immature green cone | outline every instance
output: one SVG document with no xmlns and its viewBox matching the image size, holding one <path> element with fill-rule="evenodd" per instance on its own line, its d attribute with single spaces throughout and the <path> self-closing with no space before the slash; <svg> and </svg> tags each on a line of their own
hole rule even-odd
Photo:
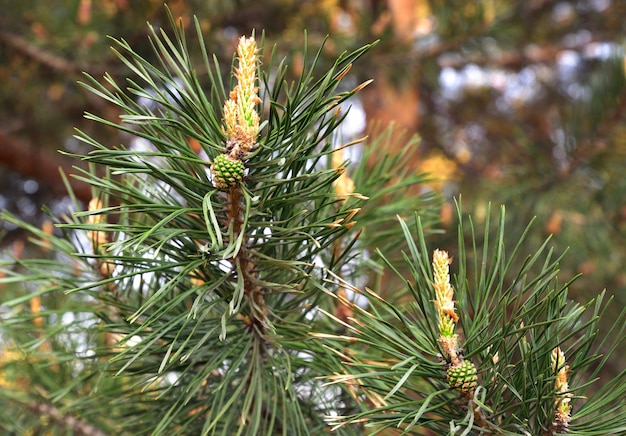
<svg viewBox="0 0 626 436">
<path fill-rule="evenodd" d="M 241 181 L 244 175 L 245 168 L 242 161 L 231 159 L 228 155 L 221 154 L 216 157 L 213 162 L 212 168 L 214 179 L 213 179 L 215 186 L 219 189 L 228 189 Z"/>
<path fill-rule="evenodd" d="M 462 393 L 468 394 L 472 394 L 477 384 L 477 371 L 475 366 L 472 362 L 465 360 L 458 365 L 450 367 L 447 372 L 448 380 L 451 387 Z"/>
</svg>

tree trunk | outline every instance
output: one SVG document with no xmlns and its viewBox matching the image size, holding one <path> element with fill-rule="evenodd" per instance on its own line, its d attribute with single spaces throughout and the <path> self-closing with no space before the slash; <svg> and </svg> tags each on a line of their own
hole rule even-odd
<svg viewBox="0 0 626 436">
<path fill-rule="evenodd" d="M 0 133 L 0 163 L 26 177 L 34 178 L 55 195 L 64 196 L 67 192 L 61 176 L 61 171 L 67 175 L 75 172 L 72 161 L 18 137 L 5 135 Z M 89 185 L 72 178 L 68 178 L 76 197 L 82 201 L 87 202 L 91 199 L 91 190 Z"/>
</svg>

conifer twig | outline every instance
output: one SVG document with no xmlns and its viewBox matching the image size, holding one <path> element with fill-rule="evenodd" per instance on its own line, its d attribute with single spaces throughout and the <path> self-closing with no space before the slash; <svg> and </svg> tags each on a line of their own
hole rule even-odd
<svg viewBox="0 0 626 436">
<path fill-rule="evenodd" d="M 251 318 L 251 328 L 262 336 L 264 329 L 266 315 L 262 291 L 255 283 L 254 272 L 255 268 L 246 248 L 246 238 L 242 238 L 245 231 L 244 220 L 245 211 L 243 189 L 241 185 L 245 171 L 244 161 L 248 154 L 256 145 L 260 118 L 255 106 L 261 102 L 258 96 L 257 77 L 258 50 L 254 38 L 241 37 L 237 49 L 237 57 L 239 64 L 235 71 L 235 76 L 238 82 L 224 105 L 224 119 L 223 129 L 227 139 L 224 153 L 217 156 L 212 165 L 215 186 L 219 189 L 226 190 L 226 229 L 231 228 L 234 241 L 230 241 L 233 245 L 237 239 L 242 239 L 241 246 L 235 248 L 233 255 L 233 263 L 238 274 L 242 275 L 243 291 L 243 296 L 249 303 Z M 237 306 L 231 302 L 231 310 Z M 239 299 L 236 295 L 232 299 Z"/>
<path fill-rule="evenodd" d="M 107 436 L 107 434 L 93 425 L 73 416 L 64 414 L 62 411 L 50 404 L 41 402 L 33 402 L 28 406 L 35 414 L 48 416 L 71 433 L 78 436 Z"/>
</svg>

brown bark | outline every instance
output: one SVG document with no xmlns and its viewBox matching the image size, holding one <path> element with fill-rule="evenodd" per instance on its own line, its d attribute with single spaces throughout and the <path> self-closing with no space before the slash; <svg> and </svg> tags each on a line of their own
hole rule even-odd
<svg viewBox="0 0 626 436">
<path fill-rule="evenodd" d="M 419 98 L 416 86 L 407 83 L 398 85 L 392 82 L 393 78 L 380 75 L 373 84 L 362 91 L 363 104 L 367 117 L 369 126 L 374 126 L 383 130 L 392 123 L 397 127 L 396 134 L 401 135 L 407 132 L 412 133 L 416 131 L 418 124 L 418 108 Z"/>
<path fill-rule="evenodd" d="M 44 185 L 54 194 L 61 196 L 67 193 L 66 189 L 61 176 L 61 171 L 67 175 L 76 172 L 73 166 L 76 162 L 31 143 L 24 139 L 0 133 L 0 163 L 26 177 L 32 178 Z M 68 178 L 72 189 L 77 198 L 87 203 L 91 198 L 91 190 L 89 185 L 72 178 Z"/>
<path fill-rule="evenodd" d="M 378 130 L 384 130 L 390 123 L 395 125 L 392 144 L 402 147 L 405 143 L 401 139 L 411 135 L 417 130 L 419 122 L 419 93 L 416 84 L 416 77 L 405 77 L 399 80 L 393 73 L 381 71 L 377 75 L 374 83 L 362 92 L 363 103 L 371 133 L 375 135 Z M 420 22 L 428 11 L 428 5 L 422 0 L 387 0 L 387 14 L 383 14 L 381 24 L 392 27 L 395 40 L 402 45 L 410 46 Z M 411 153 L 411 162 L 417 155 L 417 149 Z M 405 62 L 411 62 L 410 57 L 406 56 Z"/>
</svg>

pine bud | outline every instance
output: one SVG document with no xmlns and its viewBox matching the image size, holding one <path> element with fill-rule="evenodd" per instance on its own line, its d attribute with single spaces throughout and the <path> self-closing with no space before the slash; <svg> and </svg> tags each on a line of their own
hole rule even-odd
<svg viewBox="0 0 626 436">
<path fill-rule="evenodd" d="M 243 163 L 239 160 L 235 160 L 223 154 L 216 156 L 213 162 L 212 169 L 214 177 L 214 184 L 219 189 L 227 189 L 233 186 L 237 183 L 241 181 L 244 175 L 245 167 Z"/>
<path fill-rule="evenodd" d="M 569 366 L 565 364 L 565 356 L 560 347 L 556 347 L 550 355 L 551 365 L 556 373 L 555 390 L 557 395 L 555 399 L 555 411 L 554 420 L 552 424 L 552 429 L 559 433 L 566 433 L 571 419 L 571 403 L 572 393 L 569 392 L 568 375 Z"/>
<path fill-rule="evenodd" d="M 98 213 L 93 213 L 87 216 L 86 224 L 94 227 L 86 232 L 93 249 L 93 254 L 101 254 L 104 250 L 102 246 L 108 242 L 108 233 L 97 229 L 106 227 L 106 216 Z M 103 204 L 99 198 L 95 197 L 89 201 L 88 208 L 89 212 L 94 212 L 103 208 Z"/>
<path fill-rule="evenodd" d="M 451 387 L 462 393 L 469 394 L 473 393 L 474 390 L 477 385 L 477 371 L 475 365 L 471 362 L 467 360 L 463 360 L 460 364 L 451 366 L 447 371 L 448 381 Z"/>
</svg>

